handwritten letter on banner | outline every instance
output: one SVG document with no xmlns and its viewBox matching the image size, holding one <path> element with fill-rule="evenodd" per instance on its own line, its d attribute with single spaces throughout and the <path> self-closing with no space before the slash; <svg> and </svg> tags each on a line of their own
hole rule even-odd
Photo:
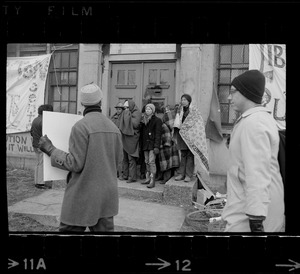
<svg viewBox="0 0 300 274">
<path fill-rule="evenodd" d="M 24 57 L 7 57 L 7 70 L 6 93 L 6 133 L 16 133 L 29 131 L 33 120 L 38 114 L 37 110 L 40 105 L 44 104 L 44 100 L 45 86 L 51 54 L 34 56 Z"/>
<path fill-rule="evenodd" d="M 43 111 L 43 135 L 47 135 L 55 147 L 68 153 L 69 151 L 69 139 L 72 127 L 79 120 L 84 117 L 80 115 Z M 62 180 L 66 179 L 68 171 L 57 168 L 51 166 L 51 159 L 45 154 L 42 156 L 44 157 L 43 161 L 44 167 L 44 181 L 53 180 Z"/>
<path fill-rule="evenodd" d="M 274 118 L 277 122 L 278 127 L 281 129 L 286 129 L 286 46 L 283 44 L 249 44 L 249 69 L 258 69 L 265 75 L 266 79 L 266 84 L 265 91 L 262 104 L 271 110 Z"/>
</svg>

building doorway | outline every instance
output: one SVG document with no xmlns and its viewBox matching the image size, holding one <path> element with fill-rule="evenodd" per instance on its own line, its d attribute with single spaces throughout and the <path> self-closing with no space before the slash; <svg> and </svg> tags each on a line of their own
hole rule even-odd
<svg viewBox="0 0 300 274">
<path fill-rule="evenodd" d="M 114 107 L 120 102 L 130 99 L 134 100 L 139 109 L 142 110 L 143 106 L 150 101 L 155 104 L 158 116 L 162 118 L 164 107 L 169 106 L 172 108 L 175 104 L 175 76 L 176 72 L 175 70 L 176 66 L 175 62 L 149 62 L 127 63 L 112 63 L 111 68 L 109 111 L 109 116 L 111 116 L 115 111 Z"/>
</svg>

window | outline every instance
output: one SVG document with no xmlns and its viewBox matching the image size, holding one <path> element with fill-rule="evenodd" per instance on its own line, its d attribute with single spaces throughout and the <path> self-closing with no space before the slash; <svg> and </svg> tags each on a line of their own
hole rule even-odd
<svg viewBox="0 0 300 274">
<path fill-rule="evenodd" d="M 69 48 L 64 49 L 55 51 L 52 56 L 49 71 L 49 80 L 48 100 L 50 104 L 53 104 L 54 111 L 59 112 L 71 113 L 76 114 L 77 108 L 77 90 L 78 68 L 78 47 L 72 47 L 71 49 Z"/>
<path fill-rule="evenodd" d="M 239 115 L 232 109 L 228 100 L 229 92 L 230 88 L 230 84 L 233 79 L 244 72 L 248 70 L 249 66 L 249 45 L 243 44 L 229 45 L 225 45 L 219 44 L 219 56 L 218 79 L 218 96 L 220 104 L 221 114 L 221 122 L 223 127 L 231 128 Z"/>
</svg>

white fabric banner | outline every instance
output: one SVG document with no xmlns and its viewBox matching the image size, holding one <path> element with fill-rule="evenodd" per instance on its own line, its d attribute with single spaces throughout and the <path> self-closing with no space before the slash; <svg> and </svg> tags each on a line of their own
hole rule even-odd
<svg viewBox="0 0 300 274">
<path fill-rule="evenodd" d="M 24 57 L 7 57 L 6 100 L 6 134 L 13 133 L 25 132 L 30 130 L 33 119 L 38 116 L 38 107 L 44 103 L 45 84 L 47 77 L 48 69 L 50 62 L 51 54 L 34 56 Z"/>
<path fill-rule="evenodd" d="M 46 134 L 56 148 L 64 151 L 68 153 L 69 151 L 69 141 L 71 130 L 74 124 L 78 121 L 84 117 L 79 115 L 55 112 L 43 111 L 43 135 Z M 44 153 L 43 157 L 44 171 L 44 181 L 53 180 L 65 180 L 67 176 L 68 171 L 57 168 L 52 166 L 50 157 Z"/>
<path fill-rule="evenodd" d="M 282 44 L 249 44 L 249 69 L 255 69 L 259 70 L 264 74 L 266 78 L 266 82 L 265 91 L 262 104 L 271 110 L 274 118 L 276 120 L 277 124 L 280 129 L 286 129 L 286 45 Z"/>
</svg>

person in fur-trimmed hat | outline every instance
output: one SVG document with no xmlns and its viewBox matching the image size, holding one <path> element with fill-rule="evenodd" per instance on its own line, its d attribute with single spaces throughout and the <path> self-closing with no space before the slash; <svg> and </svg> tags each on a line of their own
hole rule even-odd
<svg viewBox="0 0 300 274">
<path fill-rule="evenodd" d="M 229 147 L 230 157 L 228 161 L 230 164 L 227 174 L 227 201 L 221 218 L 226 221 L 226 225 L 225 232 L 283 232 L 285 219 L 284 212 L 285 208 L 284 203 L 284 194 L 283 183 L 278 163 L 279 135 L 277 125 L 269 110 L 261 105 L 263 95 L 265 91 L 265 77 L 259 70 L 249 70 L 232 80 L 230 94 L 228 98 L 231 102 L 233 109 L 241 114 L 236 121 L 231 135 Z"/>
<path fill-rule="evenodd" d="M 118 214 L 119 205 L 117 171 L 118 164 L 122 159 L 122 145 L 121 132 L 113 122 L 101 113 L 101 101 L 103 97 L 101 89 L 96 84 L 90 84 L 81 88 L 80 93 L 80 98 L 81 102 L 84 107 L 83 118 L 73 125 L 69 139 L 69 149 L 68 153 L 56 148 L 46 135 L 42 136 L 39 141 L 39 149 L 51 158 L 51 165 L 57 168 L 69 171 L 66 180 L 67 184 L 62 205 L 59 230 L 61 232 L 84 232 L 87 226 L 93 232 L 114 231 L 114 226 L 113 217 Z"/>
</svg>

